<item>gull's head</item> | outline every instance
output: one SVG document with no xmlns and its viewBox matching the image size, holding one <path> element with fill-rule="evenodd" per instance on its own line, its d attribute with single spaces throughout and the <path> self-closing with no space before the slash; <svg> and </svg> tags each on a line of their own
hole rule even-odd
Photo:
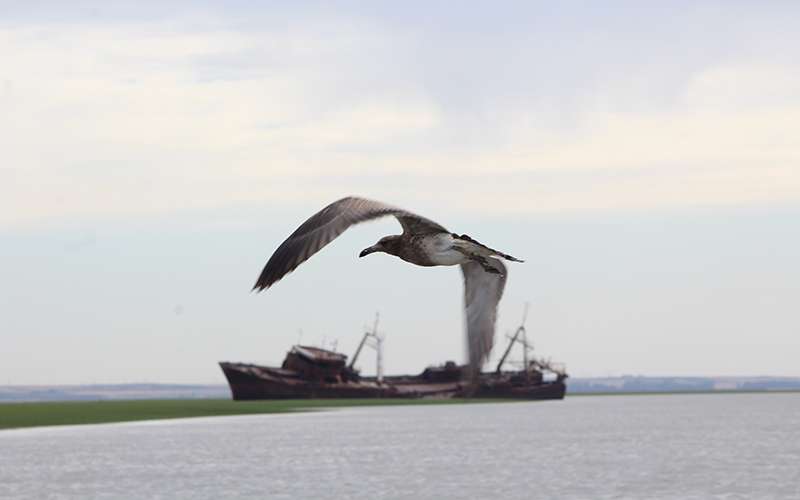
<svg viewBox="0 0 800 500">
<path fill-rule="evenodd" d="M 396 249 L 400 243 L 400 236 L 387 236 L 382 238 L 375 244 L 366 248 L 360 252 L 359 257 L 364 257 L 372 253 L 379 252 L 394 254 Z"/>
</svg>

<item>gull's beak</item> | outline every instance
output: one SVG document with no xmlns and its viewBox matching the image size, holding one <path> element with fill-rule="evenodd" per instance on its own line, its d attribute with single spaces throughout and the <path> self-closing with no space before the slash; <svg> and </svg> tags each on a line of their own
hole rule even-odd
<svg viewBox="0 0 800 500">
<path fill-rule="evenodd" d="M 375 252 L 379 251 L 380 249 L 377 245 L 373 245 L 373 246 L 366 248 L 360 252 L 359 256 L 360 258 Z"/>
</svg>

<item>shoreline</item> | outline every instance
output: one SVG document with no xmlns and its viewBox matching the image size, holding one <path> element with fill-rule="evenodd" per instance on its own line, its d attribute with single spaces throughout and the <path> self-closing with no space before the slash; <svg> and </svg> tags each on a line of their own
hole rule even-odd
<svg viewBox="0 0 800 500">
<path fill-rule="evenodd" d="M 230 399 L 210 399 L 154 399 L 79 401 L 13 402 L 0 404 L 0 431 L 5 430 L 49 426 L 81 425 L 220 416 L 296 413 L 321 409 L 373 406 L 476 404 L 499 402 L 514 402 L 520 400 L 500 399 L 310 399 L 247 401 L 234 401 Z"/>
<path fill-rule="evenodd" d="M 466 404 L 477 404 L 507 402 L 524 402 L 528 400 L 508 399 L 308 399 L 245 401 L 210 399 L 154 399 L 75 401 L 21 402 L 0 402 L 0 431 L 4 430 L 51 426 L 83 425 L 222 416 L 294 413 L 331 408 L 340 408 L 374 406 L 392 406 Z M 574 397 L 641 396 L 763 394 L 798 394 L 800 390 L 747 391 L 739 390 L 725 391 L 710 391 L 629 392 L 567 393 L 567 399 Z"/>
</svg>

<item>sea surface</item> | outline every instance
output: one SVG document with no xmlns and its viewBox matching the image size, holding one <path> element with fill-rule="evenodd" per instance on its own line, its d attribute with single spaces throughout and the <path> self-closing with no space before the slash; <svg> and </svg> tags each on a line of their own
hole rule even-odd
<svg viewBox="0 0 800 500">
<path fill-rule="evenodd" d="M 0 431 L 0 499 L 226 499 L 230 498 L 303 499 L 800 499 L 800 393 L 630 396 L 582 396 L 547 402 L 358 408 L 288 415 L 240 416 Z"/>
</svg>

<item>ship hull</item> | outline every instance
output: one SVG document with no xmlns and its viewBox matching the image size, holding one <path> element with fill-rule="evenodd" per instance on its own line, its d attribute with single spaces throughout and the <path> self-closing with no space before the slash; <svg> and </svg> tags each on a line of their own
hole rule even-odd
<svg viewBox="0 0 800 500">
<path fill-rule="evenodd" d="M 462 397 L 524 399 L 529 400 L 563 399 L 567 388 L 561 380 L 537 383 L 521 381 L 518 373 L 482 373 L 476 387 L 461 380 L 430 380 L 422 375 L 386 377 L 381 383 L 369 378 L 353 380 L 328 382 L 317 380 L 307 380 L 293 372 L 283 369 L 243 363 L 221 362 L 220 366 L 229 384 L 233 399 L 238 401 L 251 400 L 326 398 L 368 399 L 381 398 L 445 398 Z"/>
</svg>

